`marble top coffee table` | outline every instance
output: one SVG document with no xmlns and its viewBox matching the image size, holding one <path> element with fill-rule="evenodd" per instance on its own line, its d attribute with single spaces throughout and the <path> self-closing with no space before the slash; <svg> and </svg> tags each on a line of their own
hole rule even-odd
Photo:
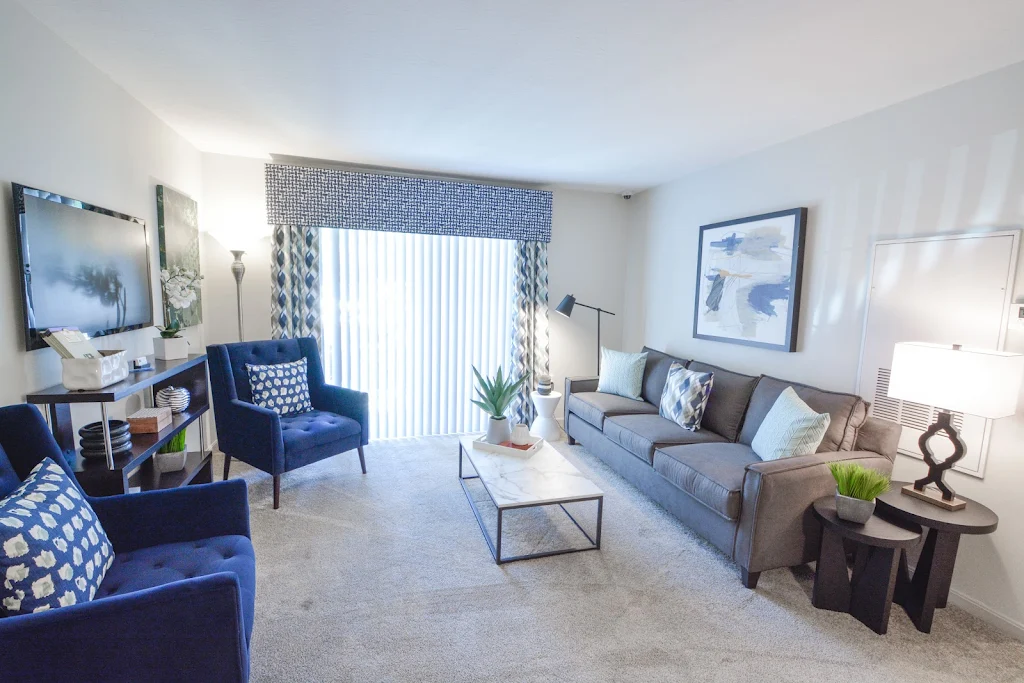
<svg viewBox="0 0 1024 683">
<path fill-rule="evenodd" d="M 501 564 L 521 560 L 599 549 L 601 537 L 603 502 L 603 492 L 549 444 L 545 444 L 537 453 L 527 457 L 501 454 L 475 449 L 473 443 L 478 434 L 460 437 L 459 468 L 460 482 L 496 563 Z M 501 557 L 503 514 L 505 510 L 558 505 L 582 533 L 589 543 L 586 547 L 546 551 L 510 557 Z M 472 479 L 479 479 L 497 510 L 497 532 L 493 540 L 465 482 Z M 565 508 L 564 503 L 597 501 L 596 531 L 593 538 Z M 463 476 L 463 455 L 467 458 L 477 475 Z"/>
</svg>

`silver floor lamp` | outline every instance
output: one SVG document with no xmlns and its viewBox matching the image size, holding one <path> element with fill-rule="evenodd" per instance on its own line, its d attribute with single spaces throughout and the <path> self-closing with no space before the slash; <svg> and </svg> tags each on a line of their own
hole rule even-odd
<svg viewBox="0 0 1024 683">
<path fill-rule="evenodd" d="M 246 269 L 241 257 L 245 254 L 245 250 L 231 250 L 234 260 L 231 265 L 231 271 L 236 282 L 236 290 L 239 342 L 244 341 L 243 330 L 243 315 L 241 286 L 242 280 Z"/>
</svg>

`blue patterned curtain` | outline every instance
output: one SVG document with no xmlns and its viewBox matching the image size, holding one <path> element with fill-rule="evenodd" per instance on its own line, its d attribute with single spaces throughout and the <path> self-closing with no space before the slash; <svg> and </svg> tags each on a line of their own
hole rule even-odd
<svg viewBox="0 0 1024 683">
<path fill-rule="evenodd" d="M 512 405 L 512 417 L 519 422 L 530 424 L 534 416 L 534 407 L 530 395 L 539 377 L 549 373 L 548 290 L 547 242 L 533 241 L 517 241 L 513 277 L 513 316 L 511 369 L 515 377 L 530 376 Z"/>
<path fill-rule="evenodd" d="M 282 225 L 274 227 L 272 251 L 272 337 L 276 339 L 312 336 L 321 344 L 322 332 L 320 305 L 320 240 L 317 228 Z"/>
</svg>

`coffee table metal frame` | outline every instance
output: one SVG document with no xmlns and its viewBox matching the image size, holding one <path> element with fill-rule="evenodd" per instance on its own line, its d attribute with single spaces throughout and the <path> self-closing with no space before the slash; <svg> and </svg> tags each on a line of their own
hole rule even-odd
<svg viewBox="0 0 1024 683">
<path fill-rule="evenodd" d="M 498 565 L 517 561 L 561 555 L 600 549 L 602 528 L 603 504 L 603 495 L 560 502 L 528 503 L 500 507 L 496 505 L 497 518 L 496 541 L 491 535 L 485 524 L 481 514 L 466 484 L 467 480 L 480 479 L 479 475 L 463 476 L 463 459 L 464 449 L 460 440 L 459 449 L 459 480 L 493 558 Z M 581 532 L 590 544 L 588 547 L 553 550 L 506 557 L 501 557 L 503 522 L 503 511 L 533 507 L 545 507 L 557 504 Z M 564 503 L 580 503 L 597 501 L 596 531 L 593 537 L 586 531 L 569 511 L 564 507 Z M 493 503 L 493 498 L 487 488 L 485 482 L 481 481 Z M 473 461 L 467 456 L 471 466 Z"/>
</svg>

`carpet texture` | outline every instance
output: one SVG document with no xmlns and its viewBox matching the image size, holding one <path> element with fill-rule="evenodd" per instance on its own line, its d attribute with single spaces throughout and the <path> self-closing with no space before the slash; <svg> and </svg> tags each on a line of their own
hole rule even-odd
<svg viewBox="0 0 1024 683">
<path fill-rule="evenodd" d="M 252 655 L 252 681 L 807 681 L 941 682 L 1024 681 L 1024 646 L 954 606 L 938 612 L 931 635 L 919 633 L 899 607 L 893 607 L 888 636 L 878 636 L 850 616 L 813 609 L 809 599 L 813 574 L 810 568 L 764 572 L 755 592 L 742 588 L 735 565 L 580 447 L 555 446 L 606 492 L 602 549 L 496 567 L 457 479 L 457 438 L 440 437 L 371 443 L 366 449 L 368 475 L 361 475 L 354 451 L 304 468 L 283 476 L 281 510 L 271 509 L 271 477 L 235 462 L 232 474 L 249 480 L 258 587 Z M 526 552 L 584 540 L 559 509 L 506 515 L 509 552 Z M 589 531 L 593 528 L 596 505 L 575 505 L 571 511 Z M 487 500 L 481 489 L 472 488 L 475 498 Z"/>
</svg>

